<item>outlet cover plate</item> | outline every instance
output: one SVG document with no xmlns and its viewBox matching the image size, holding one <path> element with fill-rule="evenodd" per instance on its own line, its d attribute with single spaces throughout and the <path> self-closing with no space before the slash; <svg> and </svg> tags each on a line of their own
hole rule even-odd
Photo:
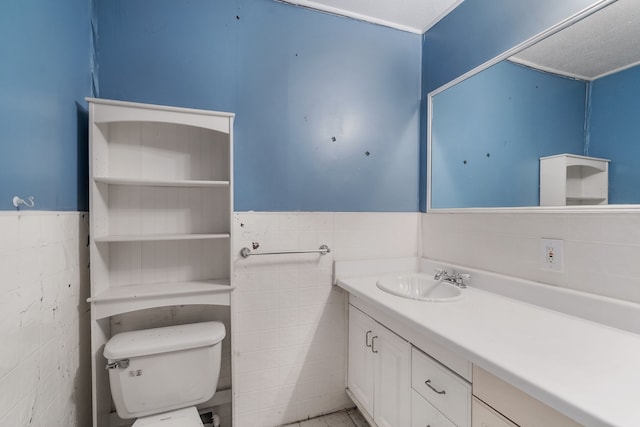
<svg viewBox="0 0 640 427">
<path fill-rule="evenodd" d="M 540 265 L 543 270 L 558 272 L 563 272 L 564 268 L 563 267 L 563 240 L 559 239 L 550 239 L 544 238 L 541 239 L 540 252 Z"/>
</svg>

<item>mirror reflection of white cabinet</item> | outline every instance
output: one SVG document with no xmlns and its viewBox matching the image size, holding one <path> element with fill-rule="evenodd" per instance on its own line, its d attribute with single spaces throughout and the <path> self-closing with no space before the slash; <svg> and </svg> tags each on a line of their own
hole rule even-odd
<svg viewBox="0 0 640 427">
<path fill-rule="evenodd" d="M 608 168 L 609 160 L 605 159 L 569 154 L 561 154 L 540 158 L 540 206 L 599 205 L 608 205 Z"/>
</svg>

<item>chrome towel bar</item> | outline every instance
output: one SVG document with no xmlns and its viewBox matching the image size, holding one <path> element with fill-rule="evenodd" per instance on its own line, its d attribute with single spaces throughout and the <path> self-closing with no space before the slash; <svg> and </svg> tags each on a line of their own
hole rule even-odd
<svg viewBox="0 0 640 427">
<path fill-rule="evenodd" d="M 241 249 L 240 254 L 244 259 L 250 256 L 261 255 L 267 255 L 288 254 L 311 253 L 318 253 L 321 255 L 325 255 L 331 252 L 330 248 L 326 244 L 322 244 L 319 249 L 307 250 L 301 250 L 279 251 L 267 252 L 253 253 L 247 246 Z"/>
</svg>

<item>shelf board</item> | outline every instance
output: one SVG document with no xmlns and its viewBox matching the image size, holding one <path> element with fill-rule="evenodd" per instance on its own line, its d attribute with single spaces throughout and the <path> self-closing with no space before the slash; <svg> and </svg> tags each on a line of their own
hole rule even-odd
<svg viewBox="0 0 640 427">
<path fill-rule="evenodd" d="M 175 305 L 209 304 L 214 305 L 230 305 L 230 294 L 235 288 L 228 279 L 217 279 L 215 280 L 203 280 L 132 285 L 113 287 L 86 300 L 92 305 L 96 319 L 100 319 L 122 313 L 150 308 Z"/>
<path fill-rule="evenodd" d="M 161 241 L 192 240 L 224 239 L 230 238 L 230 233 L 213 233 L 211 234 L 159 234 L 137 235 L 109 235 L 97 237 L 93 240 L 97 243 L 108 242 L 138 242 Z"/>
<path fill-rule="evenodd" d="M 143 186 L 164 187 L 230 187 L 230 181 L 195 180 L 165 180 L 143 179 L 122 178 L 108 177 L 94 177 L 95 182 L 113 185 Z"/>
</svg>

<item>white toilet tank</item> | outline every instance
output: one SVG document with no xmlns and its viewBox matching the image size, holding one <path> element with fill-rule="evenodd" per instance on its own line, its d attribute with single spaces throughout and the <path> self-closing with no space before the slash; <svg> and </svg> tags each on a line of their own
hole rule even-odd
<svg viewBox="0 0 640 427">
<path fill-rule="evenodd" d="M 205 322 L 199 323 L 127 332 L 115 335 L 106 343 L 103 354 L 108 360 L 109 377 L 112 397 L 119 417 L 127 419 L 140 417 L 195 405 L 207 401 L 214 395 L 219 377 L 221 360 L 221 342 L 226 334 L 224 324 L 220 322 Z"/>
</svg>

